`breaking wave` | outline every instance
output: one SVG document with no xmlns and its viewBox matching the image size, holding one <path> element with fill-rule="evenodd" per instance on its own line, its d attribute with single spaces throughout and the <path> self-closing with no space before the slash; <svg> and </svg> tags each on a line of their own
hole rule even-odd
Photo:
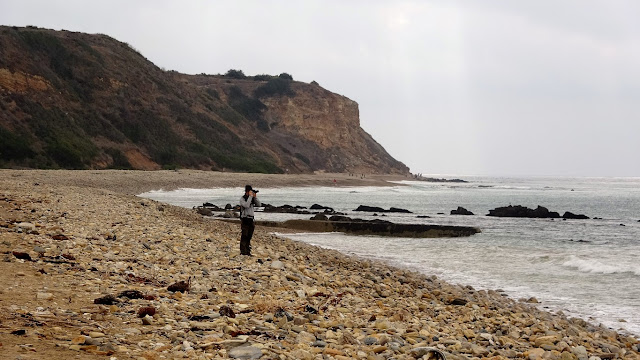
<svg viewBox="0 0 640 360">
<path fill-rule="evenodd" d="M 599 274 L 614 274 L 631 273 L 637 276 L 640 276 L 640 266 L 627 264 L 628 265 L 620 264 L 607 264 L 591 259 L 581 259 L 572 255 L 569 260 L 565 261 L 562 266 L 575 269 L 581 272 Z"/>
</svg>

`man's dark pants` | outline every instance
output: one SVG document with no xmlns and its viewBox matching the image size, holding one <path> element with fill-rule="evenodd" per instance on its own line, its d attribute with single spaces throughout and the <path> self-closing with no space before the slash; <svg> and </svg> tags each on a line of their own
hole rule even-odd
<svg viewBox="0 0 640 360">
<path fill-rule="evenodd" d="M 252 218 L 241 218 L 241 232 L 240 251 L 242 255 L 251 255 L 251 246 L 250 242 L 255 228 L 254 222 Z"/>
</svg>

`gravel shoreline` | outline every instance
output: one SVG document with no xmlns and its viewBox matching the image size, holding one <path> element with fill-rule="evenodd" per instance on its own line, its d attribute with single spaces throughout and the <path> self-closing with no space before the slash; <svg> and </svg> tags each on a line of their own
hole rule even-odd
<svg viewBox="0 0 640 360">
<path fill-rule="evenodd" d="M 287 175 L 281 174 L 239 173 L 192 170 L 171 170 L 151 171 L 129 170 L 6 170 L 0 170 L 0 178 L 17 180 L 21 178 L 42 184 L 73 186 L 107 189 L 122 194 L 136 195 L 153 190 L 174 190 L 180 188 L 244 187 L 245 184 L 251 184 L 257 188 L 284 186 L 397 186 L 389 181 L 411 180 L 410 176 L 394 175 L 381 175 L 361 174 L 356 175 L 324 173 Z"/>
<path fill-rule="evenodd" d="M 186 187 L 235 187 L 248 182 L 260 186 L 288 186 L 329 185 L 336 177 L 339 184 L 379 185 L 392 178 L 374 177 L 363 179 L 331 174 L 311 175 L 267 175 L 216 173 L 192 171 L 158 172 L 1 170 L 0 177 L 0 351 L 6 359 L 80 358 L 87 359 L 213 359 L 217 358 L 268 359 L 427 359 L 433 354 L 428 348 L 440 349 L 450 359 L 488 358 L 499 359 L 639 359 L 638 340 L 605 328 L 537 309 L 533 303 L 512 300 L 495 291 L 477 291 L 468 286 L 452 285 L 432 277 L 273 236 L 264 228 L 257 228 L 254 237 L 254 257 L 239 256 L 237 225 L 206 219 L 192 211 L 132 196 L 147 190 Z M 185 292 L 167 290 L 180 281 L 190 288 Z"/>
</svg>

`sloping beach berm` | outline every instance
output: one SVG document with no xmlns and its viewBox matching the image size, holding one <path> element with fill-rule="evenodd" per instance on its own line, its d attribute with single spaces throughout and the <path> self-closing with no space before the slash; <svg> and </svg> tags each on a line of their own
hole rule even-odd
<svg viewBox="0 0 640 360">
<path fill-rule="evenodd" d="M 433 277 L 272 236 L 267 228 L 257 228 L 253 241 L 255 257 L 240 257 L 238 248 L 239 226 L 203 218 L 190 210 L 159 203 L 131 195 L 155 188 L 237 186 L 252 183 L 256 185 L 327 185 L 337 177 L 338 184 L 383 184 L 384 178 L 358 179 L 344 175 L 262 175 L 201 172 L 35 171 L 1 170 L 0 177 L 0 351 L 3 359 L 177 359 L 239 358 L 244 359 L 402 359 L 429 358 L 426 347 L 440 348 L 449 359 L 483 358 L 570 359 L 639 359 L 637 339 L 575 319 L 535 309 L 535 305 L 501 296 L 499 291 L 476 291 L 467 286 L 448 284 Z M 186 293 L 169 291 L 167 287 L 183 280 L 190 288 Z"/>
</svg>

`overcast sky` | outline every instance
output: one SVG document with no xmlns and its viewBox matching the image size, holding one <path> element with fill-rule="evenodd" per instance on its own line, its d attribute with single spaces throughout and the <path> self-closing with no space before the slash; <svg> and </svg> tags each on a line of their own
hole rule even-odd
<svg viewBox="0 0 640 360">
<path fill-rule="evenodd" d="M 208 0 L 172 1 L 0 0 L 0 24 L 41 27 L 105 34 L 128 43 L 161 68 L 187 73 L 224 73 L 229 69 L 241 69 L 248 75 L 290 73 L 297 81 L 316 81 L 325 88 L 359 102 L 361 126 L 396 158 L 408 165 L 413 173 L 456 175 L 640 176 L 640 7 L 640 0 L 521 0 L 330 1 L 218 1 Z"/>
</svg>

